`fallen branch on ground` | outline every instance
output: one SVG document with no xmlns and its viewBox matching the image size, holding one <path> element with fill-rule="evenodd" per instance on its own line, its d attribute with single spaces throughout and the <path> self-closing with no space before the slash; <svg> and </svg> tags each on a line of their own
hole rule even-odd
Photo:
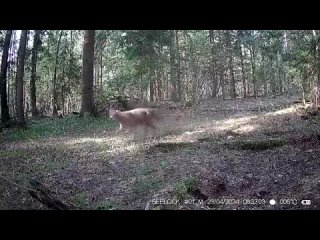
<svg viewBox="0 0 320 240">
<path fill-rule="evenodd" d="M 56 198 L 52 196 L 52 192 L 40 183 L 37 181 L 33 179 L 32 178 L 29 182 L 32 188 L 35 188 L 33 189 L 28 191 L 31 196 L 49 208 L 55 210 L 66 210 L 79 209 L 78 207 L 71 205 L 67 205 L 61 201 Z"/>
</svg>

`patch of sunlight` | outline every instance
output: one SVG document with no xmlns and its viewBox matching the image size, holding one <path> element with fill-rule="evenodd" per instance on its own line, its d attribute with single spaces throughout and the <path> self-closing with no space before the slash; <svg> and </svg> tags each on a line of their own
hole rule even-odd
<svg viewBox="0 0 320 240">
<path fill-rule="evenodd" d="M 252 120 L 256 119 L 258 117 L 256 116 L 245 116 L 247 117 L 237 118 L 232 118 L 228 120 L 224 120 L 218 121 L 216 122 L 217 126 L 215 126 L 215 129 L 219 131 L 230 130 L 230 128 L 234 128 L 236 126 L 240 124 L 245 124 Z"/>
<path fill-rule="evenodd" d="M 82 139 L 78 139 L 74 140 L 74 143 L 82 143 L 89 142 L 93 142 L 100 143 L 105 142 L 108 140 L 105 138 L 80 138 Z"/>
<path fill-rule="evenodd" d="M 137 151 L 139 147 L 140 146 L 136 144 L 132 144 L 130 145 L 129 145 L 113 147 L 110 150 L 106 150 L 107 153 L 114 153 L 118 154 L 120 153 L 127 152 L 131 153 Z"/>
<path fill-rule="evenodd" d="M 253 131 L 257 129 L 258 125 L 246 125 L 244 126 L 243 126 L 233 131 L 233 132 L 238 133 L 248 133 Z"/>
<path fill-rule="evenodd" d="M 276 111 L 277 112 L 273 112 L 265 114 L 265 116 L 274 116 L 286 114 L 295 112 L 296 111 L 294 107 L 291 107 L 284 109 Z"/>
<path fill-rule="evenodd" d="M 119 145 L 124 143 L 124 139 L 117 137 L 107 137 L 103 138 L 93 137 L 84 137 L 86 138 L 82 138 L 72 139 L 64 142 L 64 145 L 68 145 L 70 146 L 80 144 L 92 143 L 103 144 L 108 144 L 112 143 L 112 145 Z"/>
<path fill-rule="evenodd" d="M 182 134 L 183 135 L 194 135 L 198 133 L 202 133 L 206 131 L 207 130 L 198 130 L 196 131 L 187 131 Z"/>
</svg>

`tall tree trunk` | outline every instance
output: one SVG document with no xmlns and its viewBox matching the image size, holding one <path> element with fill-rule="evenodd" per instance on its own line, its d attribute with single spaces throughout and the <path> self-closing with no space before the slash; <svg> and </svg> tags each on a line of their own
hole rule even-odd
<svg viewBox="0 0 320 240">
<path fill-rule="evenodd" d="M 262 57 L 262 61 L 263 67 L 262 65 L 263 69 L 263 80 L 264 92 L 264 96 L 267 96 L 268 92 L 267 82 L 266 73 L 266 68 L 265 63 L 264 56 Z"/>
<path fill-rule="evenodd" d="M 149 85 L 150 95 L 150 102 L 154 102 L 154 71 L 152 66 L 150 69 L 149 75 L 150 81 Z"/>
<path fill-rule="evenodd" d="M 255 57 L 254 47 L 253 46 L 250 52 L 251 59 L 252 75 L 252 79 L 254 91 L 254 95 L 257 99 L 257 89 L 256 76 L 256 72 Z"/>
<path fill-rule="evenodd" d="M 195 69 L 194 68 L 192 79 L 192 102 L 195 104 L 197 104 L 198 98 L 198 93 L 197 89 L 198 87 L 197 74 Z"/>
<path fill-rule="evenodd" d="M 18 56 L 17 72 L 16 81 L 16 103 L 17 115 L 18 125 L 23 125 L 25 124 L 24 111 L 24 106 L 23 102 L 24 98 L 24 84 L 23 80 L 24 76 L 24 69 L 26 50 L 27 38 L 28 30 L 22 30 L 21 32 L 21 36 L 19 45 Z"/>
<path fill-rule="evenodd" d="M 166 92 L 166 100 L 169 100 L 169 82 L 168 73 L 166 78 L 165 78 Z"/>
<path fill-rule="evenodd" d="M 57 114 L 57 95 L 56 82 L 57 74 L 58 60 L 61 38 L 62 38 L 63 30 L 61 30 L 57 45 L 55 60 L 54 74 L 53 79 L 53 116 L 56 116 Z"/>
<path fill-rule="evenodd" d="M 103 51 L 101 51 L 100 60 L 100 83 L 99 86 L 100 84 L 100 89 L 102 89 L 103 75 Z"/>
<path fill-rule="evenodd" d="M 225 86 L 224 79 L 224 73 L 223 68 L 221 65 L 220 76 L 220 82 L 222 93 L 222 98 L 224 101 L 225 97 L 225 89 L 224 84 Z"/>
<path fill-rule="evenodd" d="M 141 88 L 140 93 L 140 99 L 143 100 L 144 96 L 144 89 L 141 85 L 141 87 L 140 90 Z M 142 84 L 143 80 L 143 74 L 141 70 L 140 77 L 140 81 Z"/>
<path fill-rule="evenodd" d="M 36 68 L 37 64 L 38 50 L 41 44 L 40 35 L 41 30 L 34 30 L 34 36 L 32 53 L 31 62 L 31 68 L 30 87 L 30 94 L 31 106 L 31 110 L 32 116 L 37 116 L 38 114 L 36 103 L 36 84 L 35 84 L 37 76 Z"/>
<path fill-rule="evenodd" d="M 228 66 L 229 64 L 230 78 L 230 95 L 232 99 L 235 99 L 236 97 L 236 89 L 234 76 L 233 65 L 233 56 L 231 42 L 231 37 L 230 32 L 228 29 L 225 33 L 226 41 L 226 45 L 229 57 L 229 61 Z"/>
<path fill-rule="evenodd" d="M 211 92 L 212 98 L 216 98 L 217 96 L 217 92 L 218 80 L 215 73 L 216 69 L 216 62 L 215 49 L 214 36 L 214 32 L 213 30 L 209 30 L 209 36 L 211 44 L 212 44 L 211 49 L 211 69 L 212 87 L 212 94 Z"/>
<path fill-rule="evenodd" d="M 177 101 L 177 86 L 176 79 L 175 62 L 175 41 L 174 30 L 170 30 L 170 36 L 171 40 L 170 49 L 170 74 L 171 88 L 172 86 L 171 93 L 171 100 L 176 101 Z"/>
<path fill-rule="evenodd" d="M 239 51 L 240 56 L 241 68 L 242 75 L 243 91 L 243 97 L 246 98 L 247 96 L 246 80 L 246 76 L 244 64 L 244 58 L 242 52 L 242 45 L 240 42 L 239 47 L 240 48 Z"/>
<path fill-rule="evenodd" d="M 155 88 L 154 78 L 155 76 L 155 66 L 154 61 L 156 60 L 155 56 L 148 56 L 147 61 L 148 59 L 149 67 L 149 90 L 147 92 L 147 96 L 149 91 L 149 98 L 150 102 L 154 102 Z"/>
<path fill-rule="evenodd" d="M 160 56 L 161 56 L 162 52 L 162 46 L 160 43 L 159 47 L 159 56 L 158 55 L 157 61 L 158 65 L 157 63 L 157 76 L 156 80 L 157 84 L 157 91 L 158 97 L 157 97 L 159 101 L 162 101 L 162 81 L 161 74 L 162 70 L 160 60 L 161 62 L 161 58 L 159 57 Z"/>
<path fill-rule="evenodd" d="M 281 94 L 282 92 L 282 82 L 281 71 L 280 56 L 279 52 L 277 52 L 277 66 L 278 82 L 278 93 Z"/>
<path fill-rule="evenodd" d="M 62 108 L 62 114 L 65 115 L 65 90 L 64 92 L 66 84 L 65 83 L 65 65 L 67 64 L 63 64 L 62 75 L 61 80 L 63 81 L 62 83 L 61 92 Z"/>
<path fill-rule="evenodd" d="M 93 65 L 94 58 L 95 34 L 95 30 L 85 30 L 83 46 L 83 63 L 82 84 L 82 102 L 81 111 L 83 114 L 88 113 L 91 115 L 94 111 L 93 104 L 93 75 L 94 63 Z"/>
<path fill-rule="evenodd" d="M 10 45 L 11 38 L 12 34 L 12 30 L 7 30 L 6 35 L 4 40 L 1 65 L 0 79 L 1 99 L 1 120 L 5 125 L 10 121 L 10 117 L 8 105 L 7 88 L 7 80 L 8 60 L 8 56 Z"/>
<path fill-rule="evenodd" d="M 175 51 L 176 49 L 176 57 L 177 61 L 176 68 L 176 73 L 177 89 L 178 91 L 177 96 L 177 100 L 180 101 L 182 96 L 181 81 L 181 74 L 180 70 L 181 66 L 180 58 L 179 47 L 179 32 L 177 29 L 175 32 L 176 42 L 176 46 Z"/>
<path fill-rule="evenodd" d="M 316 36 L 316 54 L 317 64 L 316 62 L 317 70 L 317 93 L 316 91 L 317 96 L 317 100 L 318 100 L 316 104 L 317 107 L 320 106 L 320 38 L 319 30 L 315 30 Z"/>
</svg>

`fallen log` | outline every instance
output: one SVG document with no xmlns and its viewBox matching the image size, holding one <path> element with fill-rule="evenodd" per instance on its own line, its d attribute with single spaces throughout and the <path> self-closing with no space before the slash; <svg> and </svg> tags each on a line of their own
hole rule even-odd
<svg viewBox="0 0 320 240">
<path fill-rule="evenodd" d="M 53 193 L 39 182 L 36 180 L 32 179 L 29 181 L 30 187 L 31 185 L 32 190 L 28 190 L 28 192 L 32 197 L 40 202 L 46 206 L 50 209 L 57 210 L 65 210 L 80 209 L 75 206 L 70 204 L 69 206 L 58 199 L 52 196 Z"/>
</svg>

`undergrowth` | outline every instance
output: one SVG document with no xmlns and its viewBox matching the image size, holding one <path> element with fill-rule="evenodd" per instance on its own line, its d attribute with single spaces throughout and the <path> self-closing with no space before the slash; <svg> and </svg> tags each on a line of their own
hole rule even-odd
<svg viewBox="0 0 320 240">
<path fill-rule="evenodd" d="M 66 116 L 63 118 L 59 118 L 45 119 L 37 120 L 23 128 L 19 128 L 11 129 L 1 136 L 5 140 L 10 141 L 32 139 L 46 138 L 49 137 L 77 135 L 85 133 L 94 130 L 105 130 L 110 128 L 114 128 L 118 125 L 116 122 L 105 118 L 101 118 L 89 117 L 81 118 L 73 116 Z"/>
</svg>

